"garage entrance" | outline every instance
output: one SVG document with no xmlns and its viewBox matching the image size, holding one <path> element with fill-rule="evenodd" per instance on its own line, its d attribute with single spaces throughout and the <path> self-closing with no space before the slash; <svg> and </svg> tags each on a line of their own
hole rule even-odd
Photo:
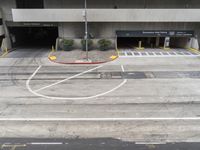
<svg viewBox="0 0 200 150">
<path fill-rule="evenodd" d="M 158 48 L 168 46 L 166 47 L 175 48 L 185 48 L 190 40 L 194 35 L 194 32 L 192 31 L 118 31 L 116 32 L 117 36 L 117 44 L 118 48 L 132 48 L 139 47 L 139 43 L 141 43 L 141 46 L 145 48 Z"/>
<path fill-rule="evenodd" d="M 10 36 L 13 48 L 14 47 L 24 47 L 22 48 L 31 47 L 39 47 L 37 48 L 44 47 L 50 47 L 53 45 L 55 45 L 56 39 L 58 36 L 58 27 L 9 27 Z"/>
<path fill-rule="evenodd" d="M 160 43 L 156 44 L 156 37 L 119 37 L 117 38 L 118 48 L 131 48 L 138 47 L 140 40 L 141 42 L 143 47 L 147 48 L 151 48 L 162 47 L 164 44 L 165 38 L 163 37 L 157 37 L 159 38 L 159 42 Z"/>
<path fill-rule="evenodd" d="M 0 49 L 1 47 L 4 36 L 0 36 Z"/>
</svg>

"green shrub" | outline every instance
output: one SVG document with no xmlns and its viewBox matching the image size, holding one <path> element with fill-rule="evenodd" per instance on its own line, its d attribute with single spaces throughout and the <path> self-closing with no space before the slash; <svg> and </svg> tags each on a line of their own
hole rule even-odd
<svg viewBox="0 0 200 150">
<path fill-rule="evenodd" d="M 67 51 L 72 49 L 74 44 L 74 40 L 70 39 L 64 39 L 63 42 L 63 49 Z"/>
<path fill-rule="evenodd" d="M 111 47 L 111 43 L 112 44 L 110 40 L 102 39 L 98 41 L 98 45 L 100 50 L 107 50 Z"/>
<path fill-rule="evenodd" d="M 84 39 L 81 40 L 82 50 L 86 50 L 86 40 Z M 90 39 L 88 39 L 88 50 L 91 50 L 93 45 L 93 41 Z"/>
</svg>

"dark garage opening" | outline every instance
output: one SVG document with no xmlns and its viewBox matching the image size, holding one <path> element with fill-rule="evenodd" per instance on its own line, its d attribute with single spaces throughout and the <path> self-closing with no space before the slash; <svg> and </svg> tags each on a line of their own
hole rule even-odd
<svg viewBox="0 0 200 150">
<path fill-rule="evenodd" d="M 134 48 L 139 46 L 139 41 L 143 42 L 142 43 L 142 47 L 149 48 L 157 48 L 162 47 L 164 46 L 165 38 L 166 37 L 159 37 L 159 43 L 160 44 L 156 45 L 156 37 L 120 37 L 118 38 L 117 39 L 117 44 L 118 48 Z M 170 37 L 170 46 L 168 47 L 173 48 L 185 48 L 187 44 L 190 39 L 190 37 Z"/>
<path fill-rule="evenodd" d="M 185 48 L 189 41 L 190 41 L 191 37 L 194 37 L 194 31 L 190 30 L 131 30 L 133 31 L 118 30 L 120 31 L 116 31 L 117 39 L 117 44 L 118 48 L 132 48 L 139 47 L 139 43 L 141 40 L 141 46 L 145 48 L 157 48 L 164 47 L 165 44 L 168 44 L 167 40 L 169 39 L 169 47 L 172 48 Z"/>
<path fill-rule="evenodd" d="M 31 47 L 39 47 L 37 48 L 46 47 L 50 47 L 53 45 L 55 45 L 56 39 L 58 36 L 58 27 L 10 27 L 9 29 L 10 33 L 10 37 L 12 42 L 12 46 L 15 47 L 24 47 L 22 48 Z"/>
<path fill-rule="evenodd" d="M 190 39 L 190 37 L 171 37 L 170 40 L 170 47 L 173 48 L 185 48 L 186 47 L 188 42 Z"/>
<path fill-rule="evenodd" d="M 159 37 L 159 43 L 157 47 L 156 42 L 156 37 L 119 37 L 118 36 L 117 41 L 118 48 L 134 48 L 139 46 L 139 42 L 141 41 L 142 43 L 142 47 L 148 48 L 152 48 L 161 47 L 164 45 L 165 38 L 163 37 Z"/>
<path fill-rule="evenodd" d="M 1 47 L 4 36 L 0 36 L 0 49 Z"/>
</svg>

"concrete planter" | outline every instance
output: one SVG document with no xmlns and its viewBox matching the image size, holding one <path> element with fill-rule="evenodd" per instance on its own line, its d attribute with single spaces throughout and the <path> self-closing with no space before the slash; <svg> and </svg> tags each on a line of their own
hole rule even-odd
<svg viewBox="0 0 200 150">
<path fill-rule="evenodd" d="M 73 39 L 74 40 L 73 48 L 76 49 L 82 49 L 82 46 L 81 41 L 83 40 L 79 38 L 75 39 L 77 38 Z M 95 38 L 97 39 L 90 39 L 94 42 L 92 42 L 92 47 L 91 45 L 90 50 L 95 49 L 99 49 L 98 40 L 99 42 L 100 38 Z M 58 50 L 62 50 L 63 49 L 63 45 L 62 44 L 63 38 L 62 38 L 58 38 L 57 41 L 56 47 Z M 115 39 L 113 38 L 104 38 L 111 41 L 111 45 L 110 47 L 111 49 L 115 49 Z M 64 38 L 65 39 L 71 39 L 73 38 Z"/>
</svg>

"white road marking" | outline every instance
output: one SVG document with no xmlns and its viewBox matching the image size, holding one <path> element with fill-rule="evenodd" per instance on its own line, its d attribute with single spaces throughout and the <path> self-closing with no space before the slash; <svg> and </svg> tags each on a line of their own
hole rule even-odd
<svg viewBox="0 0 200 150">
<path fill-rule="evenodd" d="M 137 57 L 199 57 L 200 55 L 200 54 L 195 54 L 189 53 L 192 55 L 188 55 L 184 54 L 185 53 L 180 51 L 182 50 L 174 51 L 173 50 L 171 51 L 175 53 L 175 55 L 170 54 L 170 52 L 165 51 L 167 52 L 162 51 L 164 52 L 159 52 L 160 49 L 157 49 L 158 52 L 145 51 L 144 52 L 134 51 L 135 52 L 139 54 L 140 55 L 134 55 L 136 54 L 131 55 L 127 55 L 128 51 L 129 52 L 134 53 L 130 50 L 128 50 L 124 49 L 126 50 L 119 51 L 125 53 L 126 55 L 120 55 L 118 56 L 124 58 Z M 155 55 L 149 55 L 149 53 L 153 53 Z M 142 53 L 146 53 L 146 55 L 142 55 Z M 164 55 L 164 53 L 166 53 L 169 55 Z M 157 53 L 161 54 L 159 55 L 157 55 Z M 188 52 L 187 50 L 186 52 Z M 182 54 L 179 54 L 180 53 Z"/>
<path fill-rule="evenodd" d="M 37 121 L 35 122 L 39 121 L 43 122 L 48 121 L 200 121 L 200 117 L 193 117 L 189 118 L 191 117 L 176 118 L 170 117 L 172 118 L 0 118 L 0 121 Z"/>
<path fill-rule="evenodd" d="M 130 58 L 134 57 L 132 58 L 139 57 L 192 57 L 199 58 L 200 56 L 200 55 L 145 55 L 147 56 L 141 55 L 135 55 L 131 56 L 118 56 L 121 58 Z"/>
<path fill-rule="evenodd" d="M 106 95 L 112 92 L 113 92 L 123 86 L 127 81 L 127 79 L 124 79 L 123 82 L 122 82 L 118 85 L 110 90 L 106 92 L 98 94 L 93 96 L 83 97 L 57 97 L 49 96 L 38 93 L 38 89 L 37 91 L 33 91 L 30 86 L 30 82 L 32 79 L 37 73 L 42 66 L 39 66 L 35 71 L 28 79 L 26 82 L 26 86 L 29 91 L 33 94 L 40 97 L 49 99 L 66 100 L 84 100 L 91 99 Z M 55 83 L 45 87 L 44 87 L 40 89 L 45 89 L 47 88 L 63 82 L 71 79 L 84 74 L 85 73 L 92 71 L 98 68 L 102 67 L 103 66 L 99 66 L 94 68 L 83 72 L 68 78 Z M 122 65 L 123 70 L 121 71 L 124 71 L 124 69 Z"/>
<path fill-rule="evenodd" d="M 123 64 L 122 66 L 121 64 L 121 68 L 124 73 L 125 71 Z"/>
<path fill-rule="evenodd" d="M 35 145 L 60 145 L 64 143 L 60 142 L 31 142 L 33 143 L 28 143 L 26 144 Z"/>
<path fill-rule="evenodd" d="M 157 145 L 166 144 L 168 142 L 161 141 L 157 142 L 156 140 L 155 142 L 153 141 L 142 142 L 138 141 L 140 142 L 135 142 L 136 145 Z"/>
<path fill-rule="evenodd" d="M 44 87 L 37 90 L 35 90 L 35 92 L 39 92 L 40 91 L 48 88 L 59 84 L 69 80 L 77 77 L 92 71 L 97 69 L 103 67 L 102 65 L 97 67 L 96 67 L 83 72 L 70 77 L 60 81 L 54 83 L 50 85 Z"/>
</svg>

